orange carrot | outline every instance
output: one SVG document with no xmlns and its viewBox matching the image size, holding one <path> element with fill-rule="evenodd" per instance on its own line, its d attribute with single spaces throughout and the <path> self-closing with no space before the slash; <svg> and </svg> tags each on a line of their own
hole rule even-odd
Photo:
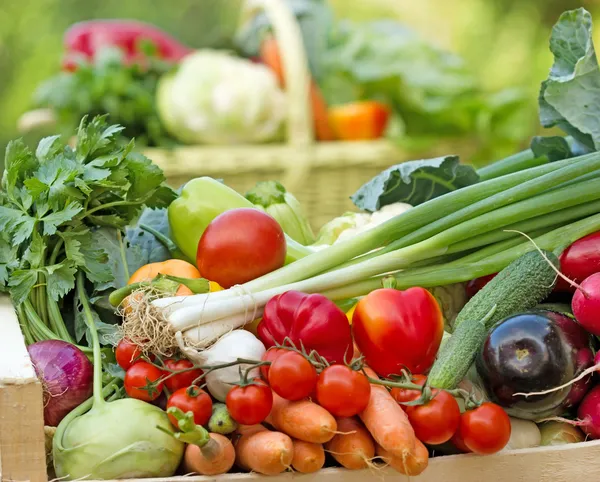
<svg viewBox="0 0 600 482">
<path fill-rule="evenodd" d="M 337 425 L 334 417 L 326 410 L 320 406 L 308 400 L 292 401 L 285 400 L 273 392 L 273 407 L 269 416 L 266 421 L 268 423 L 278 430 L 294 438 L 308 442 L 320 444 L 327 442 L 333 438 L 337 429 Z"/>
<path fill-rule="evenodd" d="M 403 460 L 414 453 L 417 438 L 404 410 L 397 403 L 384 386 L 372 384 L 370 400 L 365 410 L 359 414 L 361 419 L 377 443 L 392 455 Z M 372 378 L 379 378 L 370 368 L 365 368 L 367 375 Z"/>
<path fill-rule="evenodd" d="M 312 111 L 315 134 L 316 138 L 321 141 L 328 141 L 335 140 L 336 137 L 330 124 L 328 107 L 321 91 L 315 81 L 311 79 L 310 84 L 309 99 Z M 281 87 L 285 87 L 286 80 L 279 50 L 276 40 L 272 35 L 267 35 L 261 44 L 260 53 L 260 58 L 263 64 L 270 68 L 276 76 Z"/>
<path fill-rule="evenodd" d="M 383 461 L 402 474 L 409 476 L 416 476 L 422 473 L 427 468 L 429 456 L 428 451 L 421 441 L 417 439 L 415 445 L 415 450 L 407 455 L 404 459 L 393 455 L 380 446 L 377 446 L 377 455 L 383 459 Z"/>
<path fill-rule="evenodd" d="M 236 454 L 236 462 L 239 467 L 247 471 L 251 471 L 266 475 L 277 475 L 289 468 L 292 462 L 294 451 L 293 443 L 290 437 L 282 433 L 278 432 L 270 431 L 261 425 L 255 425 L 253 426 L 240 426 L 237 432 L 240 436 L 235 444 Z"/>
<path fill-rule="evenodd" d="M 375 456 L 375 444 L 370 434 L 358 419 L 350 418 L 336 418 L 337 428 L 340 433 L 335 435 L 332 440 L 325 444 L 325 448 L 335 459 L 339 464 L 348 469 L 354 470 L 358 470 L 367 468 L 371 459 Z"/>
<path fill-rule="evenodd" d="M 196 473 L 202 475 L 217 475 L 226 473 L 233 467 L 235 460 L 235 451 L 231 442 L 228 438 L 220 434 L 214 433 L 210 433 L 211 440 L 202 448 L 192 444 L 187 445 L 184 456 L 183 464 L 183 468 L 186 473 Z"/>
<path fill-rule="evenodd" d="M 325 462 L 325 453 L 322 444 L 315 444 L 295 439 L 293 440 L 294 450 L 294 455 L 292 461 L 292 468 L 301 473 L 311 473 L 316 472 L 322 468 Z"/>
</svg>

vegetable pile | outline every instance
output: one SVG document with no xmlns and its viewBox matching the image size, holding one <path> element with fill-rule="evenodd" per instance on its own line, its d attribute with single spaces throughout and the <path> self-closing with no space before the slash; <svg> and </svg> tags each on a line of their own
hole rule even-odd
<svg viewBox="0 0 600 482">
<path fill-rule="evenodd" d="M 583 8 L 563 13 L 553 31 L 550 45 L 556 61 L 540 92 L 542 125 L 560 127 L 567 136 L 533 138 L 531 148 L 477 171 L 454 156 L 407 162 L 390 168 L 367 182 L 351 197 L 360 212 L 343 214 L 313 234 L 296 199 L 279 183 L 267 180 L 243 195 L 207 176 L 190 181 L 178 193 L 166 185 L 163 174 L 149 159 L 133 152 L 133 141 L 122 143 L 122 127 L 107 124 L 105 117 L 83 118 L 72 146 L 55 136 L 42 139 L 34 153 L 17 140 L 8 145 L 0 199 L 0 283 L 12 298 L 31 357 L 45 390 L 45 424 L 53 430 L 51 473 L 64 480 L 158 477 L 192 473 L 211 476 L 236 471 L 275 475 L 290 470 L 310 474 L 331 466 L 354 470 L 385 466 L 412 477 L 427 471 L 430 456 L 465 453 L 484 455 L 534 446 L 574 443 L 600 437 L 600 389 L 594 377 L 600 366 L 600 150 L 593 117 L 580 115 L 572 106 L 599 104 L 583 82 L 600 73 L 592 44 L 590 15 Z"/>
</svg>

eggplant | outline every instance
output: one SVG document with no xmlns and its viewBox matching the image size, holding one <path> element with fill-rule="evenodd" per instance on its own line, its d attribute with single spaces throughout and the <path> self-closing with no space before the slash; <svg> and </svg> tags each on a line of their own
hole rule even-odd
<svg viewBox="0 0 600 482">
<path fill-rule="evenodd" d="M 561 390 L 546 394 L 526 397 L 514 393 L 528 393 L 548 390 L 567 383 L 592 364 L 591 337 L 577 322 L 565 314 L 547 310 L 534 309 L 530 311 L 510 316 L 498 322 L 490 331 L 476 359 L 476 368 L 483 388 L 488 398 L 503 407 L 508 414 L 514 417 L 531 420 L 558 415 L 579 402 L 591 386 L 589 377 Z"/>
</svg>

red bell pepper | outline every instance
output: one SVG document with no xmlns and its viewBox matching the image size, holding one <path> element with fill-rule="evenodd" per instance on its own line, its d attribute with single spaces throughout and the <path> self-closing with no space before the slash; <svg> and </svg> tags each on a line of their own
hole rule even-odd
<svg viewBox="0 0 600 482">
<path fill-rule="evenodd" d="M 330 363 L 343 363 L 351 360 L 354 352 L 350 325 L 344 312 L 337 307 L 332 301 L 320 294 L 307 294 L 296 291 L 288 291 L 269 300 L 265 307 L 262 319 L 258 326 L 257 331 L 260 340 L 269 348 L 277 344 L 282 345 L 287 337 L 298 348 L 304 347 L 307 353 L 315 350 Z"/>
<path fill-rule="evenodd" d="M 414 374 L 424 374 L 431 368 L 436 356 L 443 336 L 444 322 L 441 310 L 434 296 L 428 291 L 418 286 L 402 291 L 390 288 L 384 288 L 373 291 L 358 302 L 353 315 L 352 326 L 355 341 L 369 366 L 379 375 L 385 377 L 401 374 L 403 369 L 407 369 Z"/>
<path fill-rule="evenodd" d="M 111 46 L 120 48 L 124 54 L 126 63 L 143 62 L 145 56 L 140 49 L 142 41 L 152 42 L 156 48 L 156 55 L 162 60 L 175 63 L 179 62 L 184 56 L 190 53 L 192 49 L 184 45 L 159 28 L 144 22 L 129 20 L 110 20 L 93 20 L 76 23 L 66 31 L 63 40 L 66 54 L 63 60 L 63 69 L 71 71 L 75 70 L 79 60 L 93 62 L 96 54 L 102 47 Z"/>
</svg>

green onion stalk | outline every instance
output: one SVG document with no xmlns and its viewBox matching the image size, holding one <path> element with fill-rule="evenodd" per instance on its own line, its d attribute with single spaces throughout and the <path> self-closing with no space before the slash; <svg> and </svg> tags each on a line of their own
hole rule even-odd
<svg viewBox="0 0 600 482">
<path fill-rule="evenodd" d="M 183 330 L 195 325 L 200 316 L 205 322 L 230 319 L 253 311 L 249 306 L 260 311 L 271 297 L 289 290 L 335 294 L 336 300 L 363 295 L 365 291 L 357 292 L 356 286 L 380 287 L 380 277 L 400 271 L 397 275 L 404 286 L 420 284 L 402 280 L 413 270 L 425 270 L 433 279 L 440 268 L 450 267 L 461 276 L 436 279 L 432 286 L 477 277 L 482 270 L 480 262 L 470 261 L 467 256 L 477 257 L 478 249 L 492 251 L 496 263 L 488 274 L 504 268 L 518 253 L 534 247 L 529 243 L 522 244 L 514 240 L 518 230 L 535 234 L 545 247 L 554 250 L 559 240 L 553 233 L 561 233 L 563 240 L 575 240 L 600 228 L 595 222 L 600 211 L 600 153 L 593 153 L 566 160 L 536 166 L 478 183 L 449 193 L 421 204 L 370 230 L 308 256 L 278 270 L 236 288 L 219 292 L 182 298 L 170 298 L 154 301 L 155 306 L 163 308 L 166 317 L 178 329 Z"/>
</svg>

